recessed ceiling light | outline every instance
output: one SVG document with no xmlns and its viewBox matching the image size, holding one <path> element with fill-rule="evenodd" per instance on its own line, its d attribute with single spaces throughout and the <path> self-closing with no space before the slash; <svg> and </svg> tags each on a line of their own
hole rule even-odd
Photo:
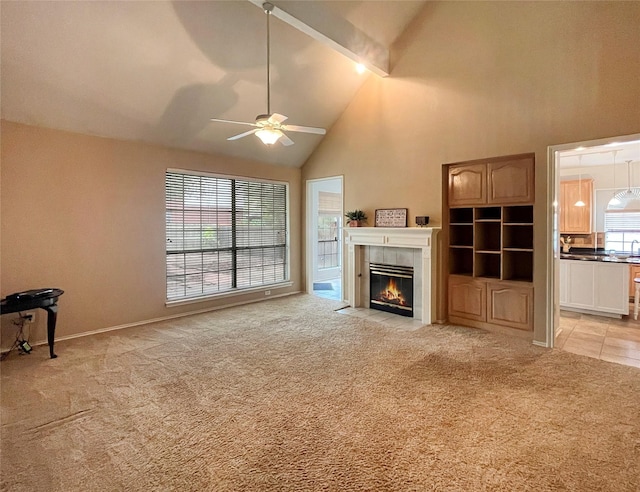
<svg viewBox="0 0 640 492">
<path fill-rule="evenodd" d="M 356 66 L 356 70 L 358 74 L 363 74 L 366 70 L 366 66 L 361 63 L 357 63 Z"/>
</svg>

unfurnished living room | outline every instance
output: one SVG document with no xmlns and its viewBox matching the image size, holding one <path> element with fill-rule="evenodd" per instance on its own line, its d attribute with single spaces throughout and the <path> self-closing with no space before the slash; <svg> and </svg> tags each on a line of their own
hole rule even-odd
<svg viewBox="0 0 640 492">
<path fill-rule="evenodd" d="M 411 1 L 2 1 L 0 5 L 1 93 L 0 230 L 0 398 L 1 422 L 0 491 L 515 491 L 639 491 L 640 480 L 640 1 Z"/>
</svg>

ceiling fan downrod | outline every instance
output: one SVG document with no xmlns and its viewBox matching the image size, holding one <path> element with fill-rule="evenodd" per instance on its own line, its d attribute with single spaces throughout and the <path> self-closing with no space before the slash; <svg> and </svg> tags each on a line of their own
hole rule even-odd
<svg viewBox="0 0 640 492">
<path fill-rule="evenodd" d="M 274 5 L 268 2 L 263 3 L 263 8 L 266 14 L 267 20 L 266 28 L 267 36 L 267 41 L 266 45 L 267 53 L 267 117 L 271 116 L 270 103 L 270 43 L 270 17 L 272 10 L 273 12 Z"/>
</svg>

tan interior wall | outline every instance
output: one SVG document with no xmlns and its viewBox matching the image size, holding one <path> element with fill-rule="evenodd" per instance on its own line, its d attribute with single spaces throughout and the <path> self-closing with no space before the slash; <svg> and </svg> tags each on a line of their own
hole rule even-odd
<svg viewBox="0 0 640 492">
<path fill-rule="evenodd" d="M 535 340 L 545 340 L 546 261 L 552 239 L 547 236 L 547 146 L 640 132 L 640 2 L 429 2 L 393 49 L 393 69 L 390 78 L 371 77 L 303 168 L 303 180 L 343 174 L 345 210 L 364 209 L 371 218 L 376 208 L 408 207 L 411 226 L 416 215 L 430 215 L 432 225 L 440 225 L 442 216 L 441 189 L 442 164 L 487 157 L 536 152 L 535 258 Z M 439 316 L 445 310 L 440 295 Z"/>
<path fill-rule="evenodd" d="M 165 228 L 164 177 L 166 168 L 178 168 L 285 181 L 289 183 L 291 216 L 291 287 L 272 289 L 271 296 L 301 290 L 300 235 L 301 189 L 301 170 L 142 144 L 88 136 L 40 128 L 2 121 L 1 204 L 1 294 L 41 287 L 59 287 L 66 293 L 60 298 L 57 333 L 60 337 L 246 301 L 266 298 L 262 292 L 167 308 L 165 304 Z M 46 312 L 38 310 L 33 341 L 45 340 L 46 336 Z M 10 315 L 2 316 L 3 348 L 11 343 L 14 332 Z"/>
</svg>

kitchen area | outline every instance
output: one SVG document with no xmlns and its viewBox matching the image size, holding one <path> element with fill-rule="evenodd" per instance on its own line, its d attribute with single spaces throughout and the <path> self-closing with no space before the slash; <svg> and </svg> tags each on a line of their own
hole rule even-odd
<svg viewBox="0 0 640 492">
<path fill-rule="evenodd" d="M 558 198 L 560 211 L 558 221 L 560 255 L 559 264 L 559 282 L 560 328 L 557 332 L 555 346 L 575 353 L 640 367 L 640 323 L 638 315 L 640 296 L 636 296 L 636 286 L 640 290 L 640 141 L 562 151 L 557 157 L 559 180 Z"/>
<path fill-rule="evenodd" d="M 634 277 L 640 278 L 640 143 L 634 142 L 613 146 L 603 146 L 564 152 L 560 157 L 560 186 L 559 191 L 560 209 L 559 224 L 560 238 L 560 308 L 564 309 L 616 317 L 629 314 L 629 301 L 635 297 Z"/>
</svg>

